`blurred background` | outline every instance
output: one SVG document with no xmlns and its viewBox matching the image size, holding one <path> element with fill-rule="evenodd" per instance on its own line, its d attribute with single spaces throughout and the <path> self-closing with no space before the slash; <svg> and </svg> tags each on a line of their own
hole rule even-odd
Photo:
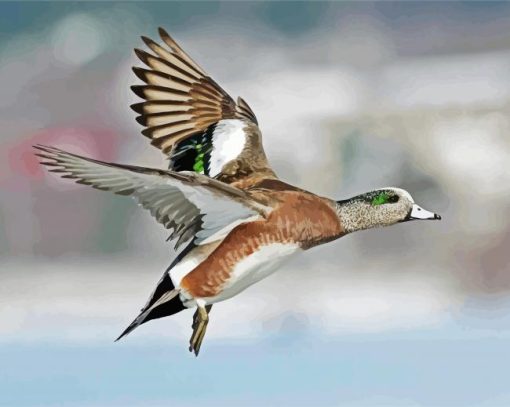
<svg viewBox="0 0 510 407">
<path fill-rule="evenodd" d="M 20 2 L 0 5 L 0 406 L 176 406 L 510 406 L 509 366 L 510 352 L 510 3 L 485 2 L 369 3 L 134 2 L 122 3 Z M 119 343 L 112 342 L 136 315 L 174 255 L 164 229 L 130 200 L 99 192 L 56 177 L 39 166 L 30 146 L 39 142 L 103 160 L 165 168 L 165 157 L 144 139 L 128 105 L 137 101 L 128 86 L 138 82 L 130 68 L 137 63 L 132 48 L 143 47 L 139 35 L 155 38 L 161 25 L 233 96 L 242 95 L 256 112 L 263 132 L 266 152 L 280 178 L 320 194 L 342 199 L 375 188 L 390 186 L 406 187 L 423 207 L 443 215 L 443 222 L 414 222 L 384 229 L 360 232 L 306 253 L 232 300 L 215 306 L 200 358 L 196 359 L 187 351 L 192 311 L 147 324 Z"/>
</svg>

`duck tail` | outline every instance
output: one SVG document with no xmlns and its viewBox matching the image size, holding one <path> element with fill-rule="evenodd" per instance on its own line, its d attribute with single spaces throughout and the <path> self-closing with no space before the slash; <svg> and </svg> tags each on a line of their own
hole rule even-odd
<svg viewBox="0 0 510 407">
<path fill-rule="evenodd" d="M 167 272 L 165 273 L 151 297 L 149 301 L 140 313 L 115 341 L 116 342 L 131 332 L 139 326 L 153 319 L 161 318 L 167 316 L 172 315 L 181 311 L 185 308 L 179 297 L 179 290 L 176 290 Z"/>
</svg>

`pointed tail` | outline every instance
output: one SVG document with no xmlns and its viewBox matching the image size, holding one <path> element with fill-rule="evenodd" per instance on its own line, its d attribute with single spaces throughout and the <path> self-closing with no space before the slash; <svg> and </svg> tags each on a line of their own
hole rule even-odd
<svg viewBox="0 0 510 407">
<path fill-rule="evenodd" d="M 169 275 L 169 271 L 185 257 L 195 246 L 193 240 L 178 254 L 167 269 L 158 283 L 156 288 L 143 308 L 138 316 L 124 331 L 115 341 L 117 341 L 128 334 L 142 324 L 150 320 L 172 315 L 186 309 L 179 297 L 179 291 L 175 289 L 172 281 Z"/>
<path fill-rule="evenodd" d="M 163 291 L 165 286 L 167 285 L 166 279 L 171 280 L 166 273 L 165 274 L 148 304 L 144 307 L 139 315 L 135 319 L 122 333 L 115 341 L 117 341 L 128 334 L 142 324 L 151 320 L 175 314 L 186 308 L 185 307 L 179 297 L 179 291 L 172 286 L 171 290 L 167 291 Z"/>
</svg>

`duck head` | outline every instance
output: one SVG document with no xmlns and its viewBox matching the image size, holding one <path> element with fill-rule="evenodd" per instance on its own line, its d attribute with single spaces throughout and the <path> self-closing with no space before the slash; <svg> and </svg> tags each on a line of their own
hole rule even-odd
<svg viewBox="0 0 510 407">
<path fill-rule="evenodd" d="M 398 188 L 384 188 L 365 193 L 346 200 L 336 202 L 338 215 L 344 229 L 347 233 L 382 226 L 389 226 L 398 223 L 414 220 L 440 220 L 441 218 L 438 214 L 425 210 L 415 203 L 410 194 L 405 190 Z"/>
</svg>

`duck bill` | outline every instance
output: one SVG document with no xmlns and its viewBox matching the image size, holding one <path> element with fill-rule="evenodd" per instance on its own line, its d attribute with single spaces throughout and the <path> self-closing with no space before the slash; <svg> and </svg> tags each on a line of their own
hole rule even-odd
<svg viewBox="0 0 510 407">
<path fill-rule="evenodd" d="M 426 210 L 422 208 L 418 205 L 417 204 L 413 204 L 413 206 L 411 210 L 405 220 L 407 221 L 414 220 L 440 220 L 441 216 L 435 213 Z"/>
</svg>

